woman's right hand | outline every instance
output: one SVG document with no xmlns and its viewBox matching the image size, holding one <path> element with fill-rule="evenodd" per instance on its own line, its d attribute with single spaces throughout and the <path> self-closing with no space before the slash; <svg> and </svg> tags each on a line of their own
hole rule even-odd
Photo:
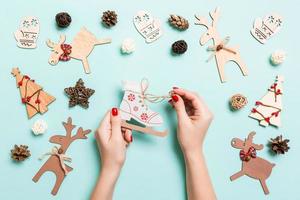
<svg viewBox="0 0 300 200">
<path fill-rule="evenodd" d="M 201 98 L 196 94 L 192 92 L 182 89 L 174 87 L 172 91 L 172 99 L 168 102 L 173 105 L 176 111 L 177 115 L 178 122 L 177 133 L 177 137 L 183 153 L 186 156 L 192 154 L 196 154 L 202 152 L 203 142 L 207 131 L 213 118 L 213 114 L 212 113 Z"/>
</svg>

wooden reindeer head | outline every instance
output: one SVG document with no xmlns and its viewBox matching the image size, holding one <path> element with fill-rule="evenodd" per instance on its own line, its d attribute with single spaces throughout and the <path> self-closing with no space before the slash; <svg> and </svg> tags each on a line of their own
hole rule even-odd
<svg viewBox="0 0 300 200">
<path fill-rule="evenodd" d="M 77 139 L 87 139 L 87 136 L 85 136 L 91 132 L 91 130 L 83 130 L 83 128 L 81 127 L 79 128 L 74 136 L 72 136 L 72 132 L 73 130 L 76 126 L 72 124 L 72 120 L 69 116 L 67 123 L 65 122 L 63 122 L 63 126 L 64 126 L 66 131 L 66 135 L 65 136 L 61 135 L 55 135 L 50 138 L 50 142 L 53 143 L 61 145 L 60 148 L 61 153 L 65 153 L 71 143 Z"/>
<path fill-rule="evenodd" d="M 51 49 L 53 53 L 50 55 L 49 62 L 51 65 L 55 65 L 59 62 L 59 58 L 60 56 L 63 52 L 63 50 L 61 48 L 61 44 L 65 43 L 66 37 L 65 35 L 60 35 L 60 38 L 58 43 L 56 43 L 52 42 L 49 38 L 46 42 L 47 46 Z"/>
<path fill-rule="evenodd" d="M 217 34 L 217 22 L 219 18 L 220 14 L 220 10 L 218 6 L 215 10 L 210 12 L 210 16 L 212 20 L 212 22 L 210 26 L 208 22 L 208 21 L 205 17 L 197 16 L 195 15 L 196 20 L 198 20 L 194 23 L 197 25 L 202 25 L 206 27 L 207 29 L 206 33 L 203 34 L 200 39 L 200 43 L 201 45 L 205 45 L 209 40 L 215 38 Z"/>
<path fill-rule="evenodd" d="M 263 145 L 262 144 L 258 145 L 253 143 L 253 138 L 256 133 L 254 132 L 250 132 L 247 138 L 248 139 L 242 140 L 238 138 L 236 138 L 232 139 L 231 143 L 232 147 L 239 149 L 241 149 L 245 151 L 248 151 L 249 148 L 252 147 L 256 149 L 257 150 L 261 150 L 263 149 Z"/>
</svg>

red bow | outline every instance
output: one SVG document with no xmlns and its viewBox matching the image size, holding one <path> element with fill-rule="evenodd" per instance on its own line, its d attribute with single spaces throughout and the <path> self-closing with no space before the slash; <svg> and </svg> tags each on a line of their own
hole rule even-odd
<svg viewBox="0 0 300 200">
<path fill-rule="evenodd" d="M 246 162 L 250 160 L 252 158 L 256 158 L 256 150 L 255 148 L 251 146 L 248 151 L 249 152 L 246 152 L 243 150 L 240 151 L 240 158 L 242 161 L 246 161 Z"/>
<path fill-rule="evenodd" d="M 59 59 L 61 61 L 69 61 L 71 59 L 70 55 L 72 51 L 71 48 L 72 50 L 72 46 L 68 44 L 61 44 L 61 48 L 63 52 L 60 56 Z"/>
</svg>

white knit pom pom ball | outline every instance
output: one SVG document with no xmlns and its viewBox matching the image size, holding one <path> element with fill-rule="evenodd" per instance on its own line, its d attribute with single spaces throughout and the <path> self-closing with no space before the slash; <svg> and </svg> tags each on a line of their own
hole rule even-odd
<svg viewBox="0 0 300 200">
<path fill-rule="evenodd" d="M 47 123 L 43 120 L 40 119 L 36 121 L 35 122 L 32 127 L 32 131 L 34 135 L 40 135 L 45 133 L 48 127 Z"/>
<path fill-rule="evenodd" d="M 270 58 L 272 64 L 275 65 L 279 65 L 283 63 L 286 58 L 286 53 L 282 50 L 278 50 L 274 52 L 273 52 Z"/>
<path fill-rule="evenodd" d="M 128 38 L 124 40 L 121 47 L 122 53 L 129 54 L 135 51 L 135 43 L 133 39 L 129 38 Z"/>
</svg>

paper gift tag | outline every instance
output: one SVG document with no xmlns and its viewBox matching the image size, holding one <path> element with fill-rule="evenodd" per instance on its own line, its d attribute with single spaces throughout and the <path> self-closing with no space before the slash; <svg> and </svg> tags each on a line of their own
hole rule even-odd
<svg viewBox="0 0 300 200">
<path fill-rule="evenodd" d="M 269 15 L 268 15 L 262 20 L 261 18 L 257 18 L 254 23 L 253 28 L 251 31 L 251 33 L 255 39 L 257 39 L 260 43 L 264 44 L 267 40 L 280 30 L 283 20 L 282 16 L 274 13 Z"/>
<path fill-rule="evenodd" d="M 27 16 L 22 19 L 19 29 L 15 32 L 15 38 L 17 42 L 17 45 L 21 48 L 35 48 L 37 47 L 36 43 L 39 33 L 39 28 L 40 30 L 39 24 L 39 20 L 35 17 L 31 16 Z"/>
<path fill-rule="evenodd" d="M 156 40 L 160 37 L 162 36 L 162 32 L 161 25 L 160 21 L 158 19 L 154 19 L 151 14 L 145 11 L 139 11 L 134 17 L 133 21 L 135 26 L 138 31 L 145 39 L 147 43 L 150 43 Z"/>
</svg>

